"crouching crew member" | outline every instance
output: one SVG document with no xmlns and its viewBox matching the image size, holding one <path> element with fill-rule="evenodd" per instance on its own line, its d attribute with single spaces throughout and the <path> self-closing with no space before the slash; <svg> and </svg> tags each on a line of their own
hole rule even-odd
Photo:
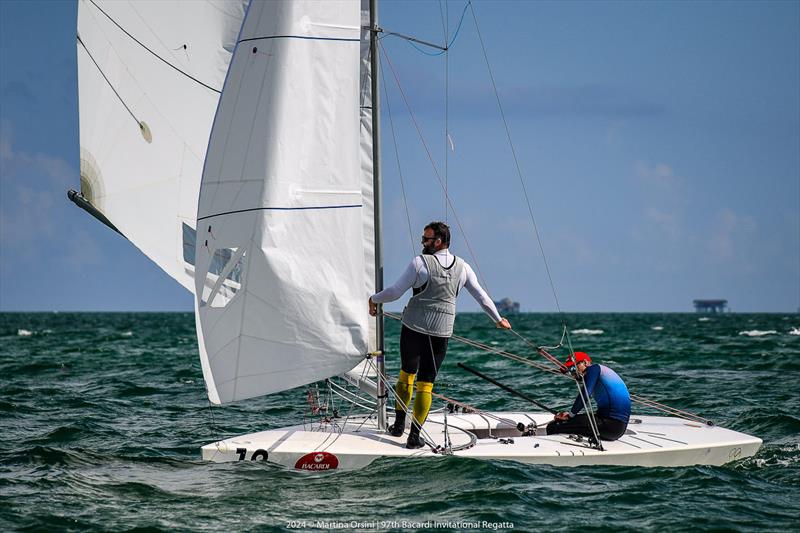
<svg viewBox="0 0 800 533">
<path fill-rule="evenodd" d="M 579 384 L 582 377 L 586 398 L 594 398 L 598 408 L 594 414 L 600 439 L 608 441 L 617 440 L 625 433 L 631 412 L 631 401 L 627 387 L 619 375 L 607 366 L 599 364 L 592 364 L 591 358 L 584 352 L 574 352 L 574 363 L 571 358 L 564 364 L 572 371 L 577 371 Z M 594 434 L 587 413 L 579 414 L 585 407 L 582 395 L 579 393 L 570 411 L 558 413 L 546 428 L 547 434 L 576 434 L 593 438 Z"/>
</svg>

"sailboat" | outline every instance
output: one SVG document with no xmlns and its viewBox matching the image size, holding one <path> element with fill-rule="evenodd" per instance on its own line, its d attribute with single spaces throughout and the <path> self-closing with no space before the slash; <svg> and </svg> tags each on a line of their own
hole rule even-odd
<svg viewBox="0 0 800 533">
<path fill-rule="evenodd" d="M 233 437 L 202 446 L 202 457 L 209 461 L 265 461 L 293 469 L 313 471 L 359 469 L 382 457 L 459 457 L 569 466 L 598 464 L 653 466 L 718 465 L 755 454 L 762 440 L 686 416 L 634 416 L 625 436 L 614 442 L 590 442 L 568 435 L 542 435 L 540 430 L 553 416 L 546 412 L 488 412 L 453 401 L 454 408 L 431 413 L 423 428 L 428 447 L 407 450 L 404 438 L 388 435 L 387 402 L 391 390 L 384 366 L 383 314 L 370 318 L 365 301 L 383 286 L 379 139 L 377 17 L 375 1 L 273 0 L 145 3 L 79 0 L 78 51 L 81 141 L 81 191 L 70 191 L 69 198 L 128 239 L 194 295 L 198 345 L 208 397 L 212 405 L 227 404 L 320 382 L 365 413 L 326 413 L 315 387 L 307 391 L 308 406 L 317 416 L 314 422 Z"/>
</svg>

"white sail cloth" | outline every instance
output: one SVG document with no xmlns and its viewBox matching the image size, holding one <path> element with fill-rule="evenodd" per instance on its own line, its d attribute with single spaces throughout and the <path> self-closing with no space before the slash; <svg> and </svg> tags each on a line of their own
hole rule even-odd
<svg viewBox="0 0 800 533">
<path fill-rule="evenodd" d="M 372 79 L 370 49 L 370 0 L 361 0 L 361 54 L 359 87 L 360 117 L 361 183 L 363 208 L 362 215 L 364 257 L 365 263 L 366 299 L 376 292 L 375 274 L 375 250 L 376 246 L 374 216 L 377 205 L 381 199 L 374 196 L 373 173 L 373 127 L 372 120 L 373 114 Z M 377 319 L 369 317 L 369 340 L 370 352 L 375 352 L 377 348 L 377 336 L 376 331 Z"/>
<path fill-rule="evenodd" d="M 248 9 L 214 123 L 200 192 L 196 257 L 196 314 L 202 366 L 210 400 L 218 404 L 276 392 L 345 372 L 354 366 L 368 350 L 367 287 L 364 242 L 362 156 L 360 150 L 360 4 L 356 1 L 253 1 Z"/>
<path fill-rule="evenodd" d="M 190 291 L 194 290 L 194 255 L 195 219 L 200 180 L 211 126 L 232 52 L 244 15 L 246 0 L 231 0 L 138 2 L 118 0 L 80 0 L 78 4 L 78 64 L 81 161 L 81 191 L 88 201 L 108 218 L 127 238 L 165 271 Z"/>
</svg>

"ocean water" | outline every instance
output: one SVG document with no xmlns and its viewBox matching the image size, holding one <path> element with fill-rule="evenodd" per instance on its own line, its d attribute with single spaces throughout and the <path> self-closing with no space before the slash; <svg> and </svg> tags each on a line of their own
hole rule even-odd
<svg viewBox="0 0 800 533">
<path fill-rule="evenodd" d="M 103 313 L 0 313 L 0 531 L 260 531 L 336 527 L 342 530 L 439 528 L 443 530 L 495 529 L 577 531 L 725 531 L 797 531 L 800 519 L 800 316 L 793 314 L 733 314 L 702 317 L 694 314 L 567 314 L 573 346 L 617 370 L 633 392 L 705 416 L 717 424 L 761 437 L 765 444 L 755 457 L 720 467 L 656 468 L 606 467 L 561 468 L 443 457 L 432 460 L 382 459 L 360 471 L 307 474 L 255 462 L 212 464 L 201 461 L 199 447 L 220 438 L 302 422 L 306 405 L 305 387 L 229 406 L 210 408 L 204 390 L 191 314 Z M 570 405 L 575 391 L 566 381 L 453 341 L 435 390 L 490 410 L 532 409 L 525 403 L 455 367 L 462 361 L 550 405 Z M 484 315 L 458 315 L 456 333 L 524 355 L 531 355 L 529 345 L 508 333 L 494 329 Z M 553 345 L 560 339 L 560 316 L 545 314 L 512 315 L 514 328 L 536 344 Z M 399 327 L 387 320 L 388 369 L 397 372 Z M 639 414 L 656 414 L 634 406 Z"/>
</svg>

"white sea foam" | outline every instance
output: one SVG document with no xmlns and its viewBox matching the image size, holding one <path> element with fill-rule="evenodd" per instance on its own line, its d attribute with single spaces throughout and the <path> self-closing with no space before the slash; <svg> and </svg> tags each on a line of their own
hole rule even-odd
<svg viewBox="0 0 800 533">
<path fill-rule="evenodd" d="M 789 335 L 793 335 L 800 336 L 800 328 L 792 328 L 788 333 Z"/>
<path fill-rule="evenodd" d="M 32 336 L 33 334 L 33 332 L 25 329 L 18 329 L 17 334 L 19 336 Z"/>
<path fill-rule="evenodd" d="M 738 335 L 742 335 L 752 337 L 759 337 L 769 335 L 777 334 L 777 330 L 749 330 L 747 331 L 740 331 Z"/>
<path fill-rule="evenodd" d="M 121 333 L 121 336 L 125 337 L 129 337 L 133 336 L 133 332 L 131 331 L 128 331 Z"/>
<path fill-rule="evenodd" d="M 664 329 L 663 326 L 654 326 L 650 328 L 655 331 L 660 331 Z"/>
<path fill-rule="evenodd" d="M 590 329 L 582 328 L 584 329 L 579 329 L 571 330 L 571 333 L 575 334 L 588 335 L 600 335 L 604 334 L 604 330 L 600 329 Z"/>
<path fill-rule="evenodd" d="M 700 322 L 705 322 L 710 320 L 710 318 L 706 317 L 702 317 L 697 320 Z"/>
</svg>

